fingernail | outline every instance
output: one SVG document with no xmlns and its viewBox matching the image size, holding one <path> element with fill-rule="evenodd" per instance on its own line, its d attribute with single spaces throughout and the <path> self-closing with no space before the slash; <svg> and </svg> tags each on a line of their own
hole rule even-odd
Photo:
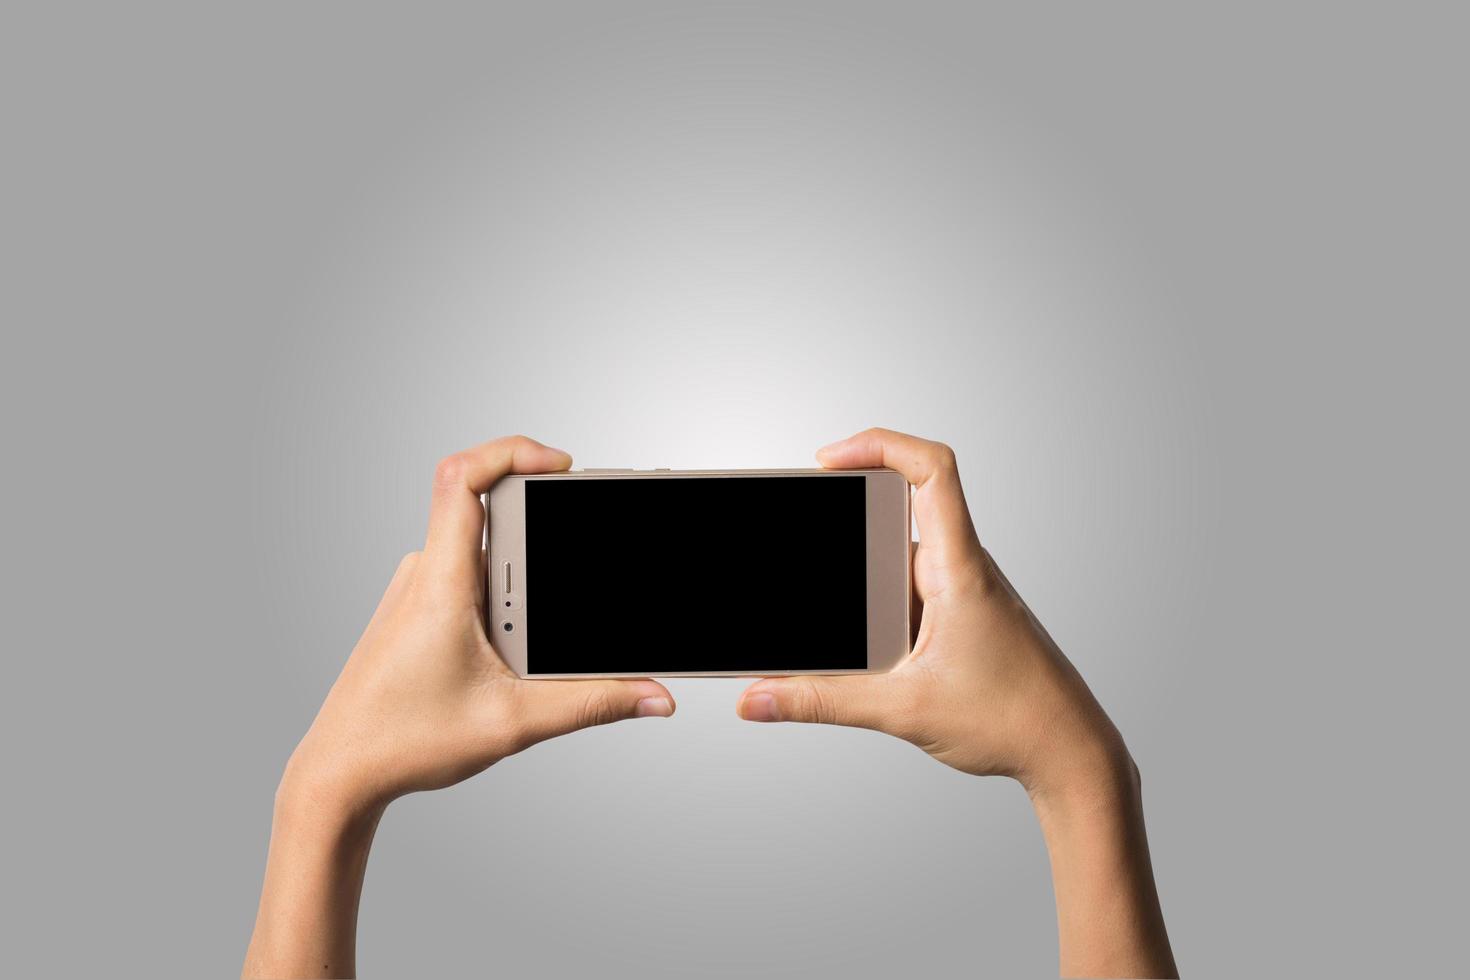
<svg viewBox="0 0 1470 980">
<path fill-rule="evenodd" d="M 635 717 L 669 717 L 673 712 L 673 706 L 669 698 L 659 697 L 649 697 L 638 700 L 635 711 Z"/>
<path fill-rule="evenodd" d="M 770 722 L 780 720 L 774 695 L 764 692 L 756 692 L 745 697 L 741 706 L 741 715 L 745 720 L 761 722 Z"/>
</svg>

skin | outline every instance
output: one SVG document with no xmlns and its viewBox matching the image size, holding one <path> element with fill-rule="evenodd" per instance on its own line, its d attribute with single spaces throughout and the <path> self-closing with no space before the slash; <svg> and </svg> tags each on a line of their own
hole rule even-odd
<svg viewBox="0 0 1470 980">
<path fill-rule="evenodd" d="M 888 674 L 766 679 L 744 691 L 737 710 L 746 720 L 831 723 L 876 729 L 910 741 L 940 761 L 972 775 L 1008 775 L 1024 785 L 1036 810 L 1050 854 L 1058 912 L 1061 972 L 1068 976 L 1177 976 L 1149 864 L 1138 773 L 1119 734 L 1081 679 L 978 541 L 965 504 L 953 453 L 942 445 L 876 428 L 823 449 L 817 459 L 831 469 L 890 466 L 912 483 L 920 543 L 912 558 L 916 598 L 923 606 L 911 654 Z M 265 883 L 243 974 L 246 978 L 354 976 L 357 907 L 374 832 L 389 802 L 407 793 L 450 786 L 537 742 L 582 728 L 629 718 L 669 716 L 675 704 L 667 689 L 653 680 L 526 681 L 513 675 L 496 654 L 483 629 L 483 493 L 504 474 L 565 470 L 571 457 L 526 438 L 513 436 L 446 458 L 437 468 L 425 550 L 406 556 L 316 719 L 288 763 L 277 792 Z"/>
<path fill-rule="evenodd" d="M 977 776 L 1000 775 L 1017 779 L 1028 792 L 1042 827 L 1051 860 L 1059 926 L 1060 970 L 1063 976 L 1177 977 L 1152 873 L 1143 820 L 1140 777 L 1120 735 L 1082 679 L 979 542 L 963 494 L 954 453 L 945 445 L 882 429 L 871 429 L 818 451 L 817 459 L 826 468 L 892 467 L 913 485 L 913 508 L 920 540 L 913 557 L 913 583 L 922 610 L 913 650 L 889 673 L 766 679 L 745 690 L 737 710 L 746 720 L 811 722 L 873 728 L 910 742 L 944 764 Z"/>
<path fill-rule="evenodd" d="M 665 717 L 674 713 L 675 701 L 664 686 L 652 680 L 528 681 L 516 677 L 499 658 L 484 632 L 482 539 L 485 517 L 480 495 L 505 474 L 559 471 L 571 465 L 569 455 L 520 436 L 497 440 L 445 459 L 436 468 L 426 548 L 403 559 L 380 604 L 311 727 L 291 757 L 277 791 L 267 868 L 256 924 L 242 972 L 245 977 L 353 977 L 357 910 L 373 832 L 389 802 L 408 793 L 450 786 L 539 741 L 587 727 L 635 717 Z"/>
</svg>

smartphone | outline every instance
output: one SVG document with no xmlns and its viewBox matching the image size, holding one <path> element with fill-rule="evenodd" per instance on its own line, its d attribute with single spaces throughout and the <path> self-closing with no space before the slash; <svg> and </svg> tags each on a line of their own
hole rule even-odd
<svg viewBox="0 0 1470 980">
<path fill-rule="evenodd" d="M 486 624 L 496 649 L 513 670 L 527 678 L 635 676 L 726 676 L 882 672 L 908 653 L 910 642 L 910 489 L 904 477 L 891 469 L 682 471 L 589 470 L 505 477 L 484 497 L 488 516 Z"/>
</svg>

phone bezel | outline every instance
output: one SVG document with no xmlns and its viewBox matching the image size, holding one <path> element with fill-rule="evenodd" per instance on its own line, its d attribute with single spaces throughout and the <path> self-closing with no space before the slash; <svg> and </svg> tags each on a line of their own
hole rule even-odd
<svg viewBox="0 0 1470 980">
<path fill-rule="evenodd" d="M 487 515 L 484 607 L 487 635 L 504 662 L 520 676 L 535 679 L 562 679 L 584 677 L 731 677 L 871 673 L 886 672 L 910 651 L 911 495 L 907 481 L 896 471 L 881 468 L 847 470 L 805 469 L 683 470 L 578 470 L 544 474 L 511 475 L 500 480 L 483 499 Z M 698 671 L 657 673 L 616 672 L 580 674 L 527 674 L 528 638 L 526 623 L 527 582 L 516 573 L 526 567 L 525 526 L 525 484 L 537 480 L 596 479 L 690 479 L 739 477 L 858 476 L 865 477 L 867 536 L 867 669 L 748 671 Z M 510 563 L 511 589 L 505 592 L 503 578 L 506 562 Z M 514 624 L 510 633 L 503 630 L 505 621 Z"/>
</svg>

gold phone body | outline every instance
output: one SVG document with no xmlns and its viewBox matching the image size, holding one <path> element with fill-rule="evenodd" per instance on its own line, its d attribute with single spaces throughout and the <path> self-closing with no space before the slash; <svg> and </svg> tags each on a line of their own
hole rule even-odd
<svg viewBox="0 0 1470 980">
<path fill-rule="evenodd" d="M 910 489 L 902 475 L 887 469 L 841 470 L 806 469 L 714 470 L 612 470 L 598 469 L 505 477 L 484 497 L 487 521 L 486 627 L 492 643 L 506 664 L 520 676 L 536 678 L 670 676 L 767 676 L 883 672 L 894 666 L 910 649 L 911 548 Z M 534 625 L 529 615 L 536 603 L 533 563 L 527 563 L 526 484 L 546 480 L 675 480 L 753 477 L 773 479 L 809 477 L 864 477 L 866 493 L 866 668 L 803 670 L 796 652 L 790 669 L 728 670 L 618 671 L 575 673 L 530 673 L 527 668 L 535 642 Z M 781 548 L 756 546 L 751 553 L 728 558 L 749 563 L 749 594 L 739 598 L 739 605 L 757 622 L 764 603 L 800 601 L 800 596 L 773 596 L 761 587 L 761 568 L 780 559 Z M 621 583 L 629 597 L 628 616 L 609 626 L 609 648 L 627 649 L 639 643 L 638 623 L 657 615 L 658 609 L 639 607 L 636 597 L 650 594 L 636 582 Z M 780 643 L 780 637 L 764 637 L 755 642 Z"/>
</svg>

